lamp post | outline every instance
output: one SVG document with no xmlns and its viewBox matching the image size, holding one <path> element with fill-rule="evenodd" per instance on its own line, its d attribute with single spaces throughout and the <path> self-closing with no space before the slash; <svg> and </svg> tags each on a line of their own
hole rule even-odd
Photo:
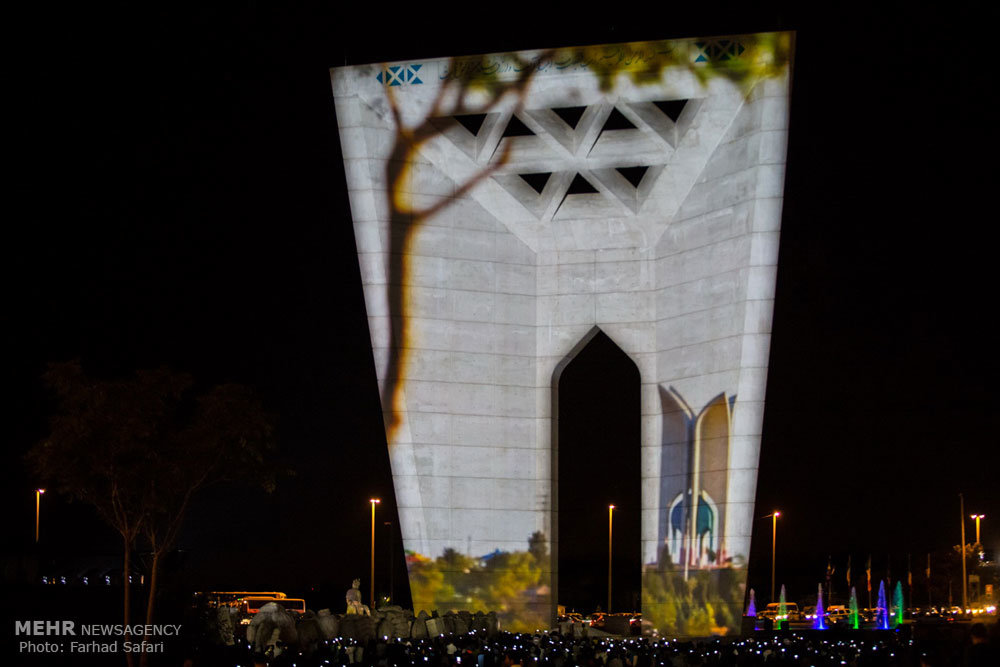
<svg viewBox="0 0 1000 667">
<path fill-rule="evenodd" d="M 980 548 L 978 555 L 981 562 L 983 554 L 980 538 L 980 520 L 985 517 L 985 515 L 979 514 L 974 514 L 970 516 L 976 521 L 976 545 Z M 977 581 L 977 597 L 980 602 L 982 601 L 982 594 Z"/>
<path fill-rule="evenodd" d="M 964 495 L 959 493 L 960 501 L 961 535 L 961 546 L 960 551 L 961 555 L 962 575 L 962 613 L 965 614 L 968 608 L 967 589 L 966 557 L 965 552 L 966 541 L 964 517 Z"/>
<path fill-rule="evenodd" d="M 41 488 L 37 488 L 35 492 L 36 496 L 36 509 L 35 532 L 35 542 L 38 543 L 40 534 L 39 530 L 40 524 L 40 496 L 45 493 L 45 489 Z M 978 521 L 977 524 L 978 527 Z"/>
<path fill-rule="evenodd" d="M 608 510 L 608 590 L 607 613 L 611 614 L 612 604 L 612 541 L 613 515 L 614 505 L 609 505 Z"/>
<path fill-rule="evenodd" d="M 371 508 L 371 545 L 370 592 L 371 608 L 373 612 L 376 609 L 374 591 L 374 571 L 375 549 L 375 513 L 376 505 L 380 503 L 380 499 L 374 498 L 370 498 Z"/>
<path fill-rule="evenodd" d="M 776 545 L 776 525 L 777 519 L 782 514 L 776 510 L 770 515 L 772 519 L 772 557 L 771 580 L 771 601 L 773 604 L 775 597 Z"/>
<path fill-rule="evenodd" d="M 387 520 L 384 524 L 386 528 L 386 538 L 390 546 L 390 553 L 388 570 L 389 584 L 389 597 L 390 603 L 395 603 L 394 590 L 394 575 L 393 571 L 394 567 L 394 542 L 392 530 L 392 522 Z"/>
<path fill-rule="evenodd" d="M 980 520 L 985 517 L 985 515 L 979 514 L 974 514 L 970 516 L 975 520 L 976 524 L 976 543 L 981 545 L 980 538 Z"/>
</svg>

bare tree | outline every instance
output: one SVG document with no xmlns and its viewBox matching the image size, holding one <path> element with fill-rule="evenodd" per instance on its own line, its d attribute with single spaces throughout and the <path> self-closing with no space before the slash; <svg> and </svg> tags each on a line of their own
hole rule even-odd
<svg viewBox="0 0 1000 667">
<path fill-rule="evenodd" d="M 131 623 L 131 561 L 137 538 L 144 537 L 152 553 L 145 624 L 153 623 L 159 567 L 162 557 L 173 548 L 193 496 L 204 487 L 229 479 L 252 482 L 270 491 L 274 486 L 272 422 L 248 388 L 237 385 L 222 385 L 201 396 L 192 396 L 193 378 L 164 369 L 138 372 L 134 378 L 107 380 L 88 379 L 78 362 L 51 364 L 44 378 L 58 398 L 59 411 L 50 418 L 50 435 L 32 447 L 26 456 L 29 465 L 60 492 L 95 507 L 100 517 L 120 533 L 123 550 L 123 614 L 126 627 Z M 127 664 L 133 665 L 133 654 L 126 654 Z"/>
</svg>

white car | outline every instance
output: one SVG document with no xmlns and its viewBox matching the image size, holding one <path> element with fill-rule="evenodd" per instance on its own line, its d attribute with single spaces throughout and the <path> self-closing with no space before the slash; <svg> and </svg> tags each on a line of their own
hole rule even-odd
<svg viewBox="0 0 1000 667">
<path fill-rule="evenodd" d="M 835 624 L 849 621 L 851 614 L 849 609 L 842 605 L 831 605 L 826 611 L 826 615 L 831 624 Z"/>
<path fill-rule="evenodd" d="M 802 616 L 798 608 L 797 603 L 791 602 L 785 603 L 785 614 L 781 615 L 781 603 L 770 603 L 760 615 L 766 618 L 777 621 L 798 621 L 802 620 Z"/>
</svg>

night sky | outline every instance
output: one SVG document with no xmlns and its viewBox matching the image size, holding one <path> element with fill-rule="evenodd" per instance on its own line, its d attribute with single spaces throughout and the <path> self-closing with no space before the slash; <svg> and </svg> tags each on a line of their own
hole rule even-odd
<svg viewBox="0 0 1000 667">
<path fill-rule="evenodd" d="M 964 492 L 966 513 L 984 513 L 983 542 L 1000 549 L 998 365 L 994 317 L 997 301 L 995 56 L 985 17 L 950 2 L 947 16 L 928 9 L 871 9 L 865 2 L 820 16 L 795 9 L 674 11 L 628 18 L 540 20 L 494 4 L 488 16 L 421 9 L 412 21 L 371 7 L 369 19 L 338 14 L 332 3 L 326 10 L 74 7 L 14 20 L 26 45 L 15 64 L 7 140 L 13 145 L 5 248 L 8 427 L 4 438 L 5 500 L 10 512 L 8 557 L 32 542 L 35 486 L 19 458 L 44 432 L 50 405 L 39 377 L 47 362 L 79 358 L 95 376 L 164 365 L 194 374 L 204 387 L 231 380 L 253 386 L 277 417 L 283 461 L 297 472 L 272 496 L 236 486 L 206 493 L 190 518 L 176 567 L 194 586 L 342 590 L 368 570 L 368 497 L 381 496 L 378 578 L 389 578 L 389 533 L 394 536 L 397 596 L 404 577 L 372 358 L 328 74 L 330 66 L 533 48 L 777 30 L 797 30 L 785 199 L 757 502 L 759 517 L 780 508 L 778 574 L 800 596 L 815 588 L 831 555 L 840 569 L 851 552 L 857 581 L 869 552 L 879 577 L 888 557 L 898 577 L 912 552 L 916 579 L 927 552 L 944 553 L 959 540 L 959 493 Z M 52 554 L 117 555 L 115 535 L 86 508 L 46 495 L 42 529 Z M 750 586 L 769 587 L 770 519 L 757 522 L 750 560 Z"/>
</svg>

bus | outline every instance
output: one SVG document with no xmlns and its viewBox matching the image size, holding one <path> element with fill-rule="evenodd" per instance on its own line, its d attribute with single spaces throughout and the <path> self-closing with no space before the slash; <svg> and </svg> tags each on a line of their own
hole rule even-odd
<svg viewBox="0 0 1000 667">
<path fill-rule="evenodd" d="M 286 593 L 275 591 L 213 591 L 208 593 L 198 592 L 194 593 L 196 600 L 205 599 L 209 607 L 213 608 L 229 606 L 237 606 L 236 601 L 242 598 L 249 597 L 265 597 L 274 600 L 287 599 Z"/>
</svg>

